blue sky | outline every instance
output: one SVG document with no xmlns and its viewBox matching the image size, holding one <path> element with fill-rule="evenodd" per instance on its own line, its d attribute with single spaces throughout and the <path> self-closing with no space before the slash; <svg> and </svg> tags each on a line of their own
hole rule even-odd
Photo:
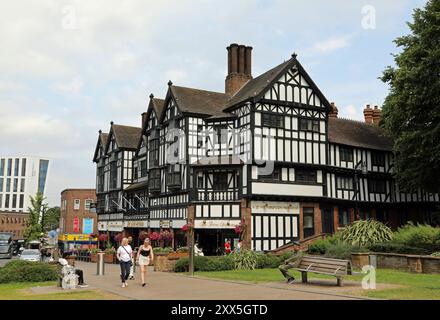
<svg viewBox="0 0 440 320">
<path fill-rule="evenodd" d="M 409 32 L 405 21 L 410 21 L 413 8 L 425 6 L 426 1 L 412 0 L 352 1 L 340 0 L 329 1 L 313 0 L 236 1 L 168 0 L 154 1 L 86 0 L 42 0 L 38 1 L 2 1 L 0 8 L 0 153 L 48 156 L 53 160 L 48 182 L 47 194 L 50 205 L 59 205 L 59 194 L 64 188 L 95 187 L 95 168 L 92 161 L 98 130 L 108 131 L 110 122 L 140 126 L 140 114 L 147 108 L 148 96 L 152 91 L 158 97 L 165 97 L 167 80 L 172 80 L 174 84 L 223 92 L 226 72 L 226 46 L 233 42 L 253 46 L 253 75 L 256 76 L 287 59 L 294 52 L 329 101 L 335 101 L 342 117 L 361 119 L 364 104 L 381 105 L 387 93 L 387 86 L 377 80 L 385 66 L 393 64 L 391 53 L 398 52 L 392 40 Z M 363 24 L 374 9 L 375 27 L 366 29 Z"/>
</svg>

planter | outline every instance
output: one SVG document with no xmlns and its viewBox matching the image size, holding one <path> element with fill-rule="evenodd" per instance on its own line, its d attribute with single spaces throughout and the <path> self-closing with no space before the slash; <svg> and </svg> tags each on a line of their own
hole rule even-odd
<svg viewBox="0 0 440 320">
<path fill-rule="evenodd" d="M 90 262 L 95 263 L 97 263 L 98 259 L 98 254 L 94 254 L 90 253 Z"/>
<path fill-rule="evenodd" d="M 351 255 L 351 259 L 352 267 L 362 269 L 363 266 L 371 264 L 370 263 L 369 259 L 370 253 L 352 253 Z"/>
<path fill-rule="evenodd" d="M 169 254 L 165 253 L 157 253 L 155 254 L 154 263 L 154 271 L 169 272 L 173 272 L 174 266 L 176 262 L 177 262 L 179 258 L 173 256 L 170 260 L 169 258 Z"/>
<path fill-rule="evenodd" d="M 113 254 L 105 253 L 104 256 L 104 262 L 107 263 L 113 263 L 114 261 L 114 259 L 115 255 Z"/>
<path fill-rule="evenodd" d="M 189 257 L 189 253 L 185 252 L 172 252 L 167 255 L 167 258 L 170 260 L 177 260 L 183 257 Z"/>
</svg>

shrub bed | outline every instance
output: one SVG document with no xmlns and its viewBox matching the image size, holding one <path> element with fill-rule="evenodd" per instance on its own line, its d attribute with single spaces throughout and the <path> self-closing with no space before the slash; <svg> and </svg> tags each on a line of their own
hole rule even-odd
<svg viewBox="0 0 440 320">
<path fill-rule="evenodd" d="M 231 256 L 212 257 L 202 256 L 194 257 L 194 271 L 215 271 L 230 270 L 234 269 L 234 263 Z M 188 271 L 189 267 L 189 258 L 185 257 L 186 258 L 180 258 L 176 263 L 174 267 L 174 272 L 184 272 Z"/>
<path fill-rule="evenodd" d="M 52 281 L 57 280 L 58 276 L 57 269 L 56 265 L 51 265 L 46 263 L 40 262 L 36 262 L 22 261 L 18 260 L 16 261 L 12 261 L 8 263 L 2 268 L 0 268 L 0 283 L 21 282 L 35 282 Z"/>
<path fill-rule="evenodd" d="M 408 223 L 408 224 L 398 229 L 398 231 L 394 233 L 393 241 L 391 242 L 409 247 L 420 248 L 428 253 L 433 253 L 440 250 L 440 228 L 435 228 L 431 226 L 427 225 L 415 225 L 412 223 Z"/>
<path fill-rule="evenodd" d="M 195 257 L 194 263 L 194 267 L 195 271 L 215 271 L 232 270 L 237 267 L 236 263 L 237 261 L 234 262 L 234 254 L 226 256 L 212 257 L 205 256 L 201 257 Z M 267 254 L 261 253 L 255 253 L 256 260 L 255 269 L 272 268 L 276 268 L 284 262 L 284 261 L 292 256 L 292 253 L 288 252 L 281 255 L 276 255 L 268 253 Z M 180 258 L 177 262 L 174 268 L 174 272 L 184 272 L 188 271 L 189 265 L 189 258 Z"/>
<path fill-rule="evenodd" d="M 374 244 L 369 246 L 369 249 L 374 252 L 385 253 L 411 254 L 418 255 L 424 255 L 429 254 L 429 250 L 423 248 L 410 246 L 404 244 L 391 242 L 387 242 L 389 243 L 382 243 Z"/>
</svg>

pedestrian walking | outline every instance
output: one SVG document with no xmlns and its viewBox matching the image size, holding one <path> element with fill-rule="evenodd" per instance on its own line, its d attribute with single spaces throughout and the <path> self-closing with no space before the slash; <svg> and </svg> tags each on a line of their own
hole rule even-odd
<svg viewBox="0 0 440 320">
<path fill-rule="evenodd" d="M 137 260 L 141 270 L 141 281 L 143 288 L 146 284 L 145 282 L 147 274 L 148 266 L 154 259 L 154 256 L 153 249 L 150 243 L 150 239 L 146 238 L 143 244 L 139 248 L 137 255 Z"/>
<path fill-rule="evenodd" d="M 130 269 L 129 279 L 132 280 L 134 280 L 134 259 L 132 259 L 132 263 Z M 132 245 L 133 241 L 133 240 L 132 236 L 129 236 L 128 239 L 128 243 L 132 248 L 133 250 L 133 243 Z"/>
<path fill-rule="evenodd" d="M 117 258 L 120 263 L 122 287 L 127 287 L 127 281 L 129 277 L 130 272 L 130 268 L 132 264 L 133 254 L 132 248 L 131 247 L 128 243 L 128 239 L 127 238 L 123 238 L 121 242 L 121 246 L 118 248 L 117 253 Z"/>
</svg>

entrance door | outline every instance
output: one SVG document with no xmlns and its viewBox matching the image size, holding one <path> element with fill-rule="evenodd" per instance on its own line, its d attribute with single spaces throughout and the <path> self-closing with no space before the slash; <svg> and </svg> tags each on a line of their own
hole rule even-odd
<svg viewBox="0 0 440 320">
<path fill-rule="evenodd" d="M 323 208 L 321 209 L 322 233 L 329 234 L 333 234 L 334 232 L 334 215 L 333 208 L 329 207 L 330 208 Z"/>
</svg>

